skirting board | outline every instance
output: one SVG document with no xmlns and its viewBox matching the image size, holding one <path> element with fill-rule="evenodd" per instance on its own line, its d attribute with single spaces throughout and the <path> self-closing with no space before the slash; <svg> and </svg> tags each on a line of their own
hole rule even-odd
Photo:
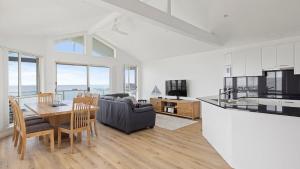
<svg viewBox="0 0 300 169">
<path fill-rule="evenodd" d="M 4 138 L 11 135 L 12 133 L 12 129 L 14 128 L 10 127 L 1 131 L 0 132 L 0 139 Z"/>
</svg>

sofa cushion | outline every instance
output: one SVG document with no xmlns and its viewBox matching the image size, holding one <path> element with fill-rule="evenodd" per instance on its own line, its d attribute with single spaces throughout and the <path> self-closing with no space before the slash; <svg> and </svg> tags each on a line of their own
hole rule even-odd
<svg viewBox="0 0 300 169">
<path fill-rule="evenodd" d="M 115 100 L 115 97 L 111 96 L 101 96 L 101 99 L 109 100 L 113 100 L 111 101 Z"/>
<path fill-rule="evenodd" d="M 127 97 L 130 95 L 126 93 L 117 93 L 113 94 L 108 94 L 104 96 L 111 96 L 117 98 L 118 97 L 122 98 Z"/>
<path fill-rule="evenodd" d="M 117 101 L 127 103 L 132 110 L 136 107 L 135 106 L 132 101 L 131 99 L 127 98 L 118 98 L 114 101 Z"/>
<path fill-rule="evenodd" d="M 131 100 L 133 104 L 138 104 L 138 103 L 135 97 L 131 96 L 127 96 L 129 97 L 125 97 L 123 98 L 130 99 Z"/>
</svg>

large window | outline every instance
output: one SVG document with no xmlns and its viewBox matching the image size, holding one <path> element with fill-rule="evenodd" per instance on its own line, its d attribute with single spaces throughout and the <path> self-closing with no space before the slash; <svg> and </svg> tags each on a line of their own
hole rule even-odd
<svg viewBox="0 0 300 169">
<path fill-rule="evenodd" d="M 98 57 L 113 57 L 115 56 L 115 52 L 114 49 L 103 43 L 95 38 L 92 38 L 93 41 L 92 42 L 93 46 L 92 44 L 92 55 Z"/>
<path fill-rule="evenodd" d="M 84 36 L 78 36 L 76 37 L 68 38 L 55 41 L 55 50 L 59 52 L 67 52 L 71 53 L 84 54 L 85 49 Z"/>
<path fill-rule="evenodd" d="M 102 67 L 82 65 L 57 64 L 57 92 L 63 96 L 63 99 L 68 100 L 72 100 L 78 93 L 82 93 L 88 91 L 102 95 L 108 93 L 110 89 L 110 68 L 106 67 Z"/>
<path fill-rule="evenodd" d="M 22 96 L 31 96 L 37 94 L 39 86 L 38 83 L 38 58 L 35 58 L 37 57 L 31 55 L 23 54 L 16 52 L 9 52 L 8 55 L 9 57 L 8 62 L 9 60 L 8 67 L 8 76 L 9 88 L 8 93 L 10 94 L 8 95 L 21 97 Z"/>
<path fill-rule="evenodd" d="M 124 88 L 125 92 L 130 94 L 132 96 L 137 97 L 137 87 L 138 89 L 137 82 L 137 67 L 135 66 L 125 66 L 124 83 Z"/>
<path fill-rule="evenodd" d="M 13 96 L 17 98 L 22 109 L 24 108 L 24 104 L 27 103 L 35 101 L 35 99 L 34 95 L 36 95 L 39 91 L 39 71 L 38 73 L 39 60 L 38 58 L 32 55 L 20 53 L 21 52 L 14 52 L 10 51 L 12 52 L 8 52 L 8 94 L 9 96 Z M 10 110 L 9 118 L 9 122 L 12 123 L 13 121 L 13 116 L 11 111 Z M 29 113 L 24 110 L 27 115 Z"/>
<path fill-rule="evenodd" d="M 110 88 L 110 68 L 106 67 L 96 67 L 92 66 L 94 67 L 89 67 L 89 81 L 90 91 L 94 93 L 106 94 L 109 92 Z"/>
</svg>

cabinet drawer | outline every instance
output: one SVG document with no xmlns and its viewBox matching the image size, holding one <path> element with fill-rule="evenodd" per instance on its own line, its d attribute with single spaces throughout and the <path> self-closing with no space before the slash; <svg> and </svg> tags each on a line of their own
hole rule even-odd
<svg viewBox="0 0 300 169">
<path fill-rule="evenodd" d="M 177 114 L 183 116 L 192 117 L 193 116 L 193 112 L 192 109 L 189 109 L 177 108 Z"/>
<path fill-rule="evenodd" d="M 300 107 L 300 100 L 282 100 L 282 106 L 291 107 Z"/>
</svg>

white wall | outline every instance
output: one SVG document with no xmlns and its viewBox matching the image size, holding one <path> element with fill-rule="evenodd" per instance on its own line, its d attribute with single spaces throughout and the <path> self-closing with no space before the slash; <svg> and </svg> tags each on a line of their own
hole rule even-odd
<svg viewBox="0 0 300 169">
<path fill-rule="evenodd" d="M 140 62 L 136 59 L 120 49 L 116 48 L 116 58 L 100 58 L 94 57 L 90 55 L 85 55 L 71 54 L 56 52 L 53 49 L 54 45 L 53 43 L 53 39 L 49 39 L 47 43 L 47 47 L 46 56 L 42 61 L 43 65 L 47 66 L 43 66 L 45 79 L 44 80 L 45 85 L 44 91 L 49 91 L 53 92 L 55 90 L 56 74 L 56 63 L 82 64 L 88 65 L 99 66 L 105 66 L 111 68 L 111 88 L 112 92 L 123 92 L 124 72 L 124 65 L 126 64 L 130 65 L 134 65 L 140 68 Z M 91 36 L 87 35 L 86 38 L 86 43 L 91 45 Z M 87 53 L 91 53 L 89 48 L 87 48 Z"/>
<path fill-rule="evenodd" d="M 147 63 L 142 63 L 142 97 L 147 98 L 151 96 L 151 92 L 156 84 L 163 95 L 165 94 L 165 80 L 169 80 L 184 79 L 188 80 L 188 96 L 192 98 L 201 97 L 199 96 L 217 95 L 218 89 L 222 87 L 223 81 L 223 66 L 224 58 L 222 57 L 223 53 L 221 50 L 216 52 L 202 53 L 165 59 Z"/>
<path fill-rule="evenodd" d="M 300 37 L 290 37 L 292 38 L 278 39 L 280 40 L 269 41 L 243 46 L 233 48 L 221 49 L 214 51 L 182 56 L 173 57 L 159 60 L 155 60 L 152 62 L 142 62 L 142 97 L 146 99 L 151 96 L 151 92 L 156 84 L 161 91 L 163 97 L 165 94 L 165 81 L 168 80 L 184 79 L 188 80 L 188 89 L 189 93 L 188 94 L 190 98 L 203 97 L 203 96 L 216 95 L 218 94 L 218 90 L 223 87 L 224 62 L 225 62 L 224 54 L 230 51 L 235 51 L 247 48 L 268 46 L 283 43 L 300 41 Z"/>
</svg>

